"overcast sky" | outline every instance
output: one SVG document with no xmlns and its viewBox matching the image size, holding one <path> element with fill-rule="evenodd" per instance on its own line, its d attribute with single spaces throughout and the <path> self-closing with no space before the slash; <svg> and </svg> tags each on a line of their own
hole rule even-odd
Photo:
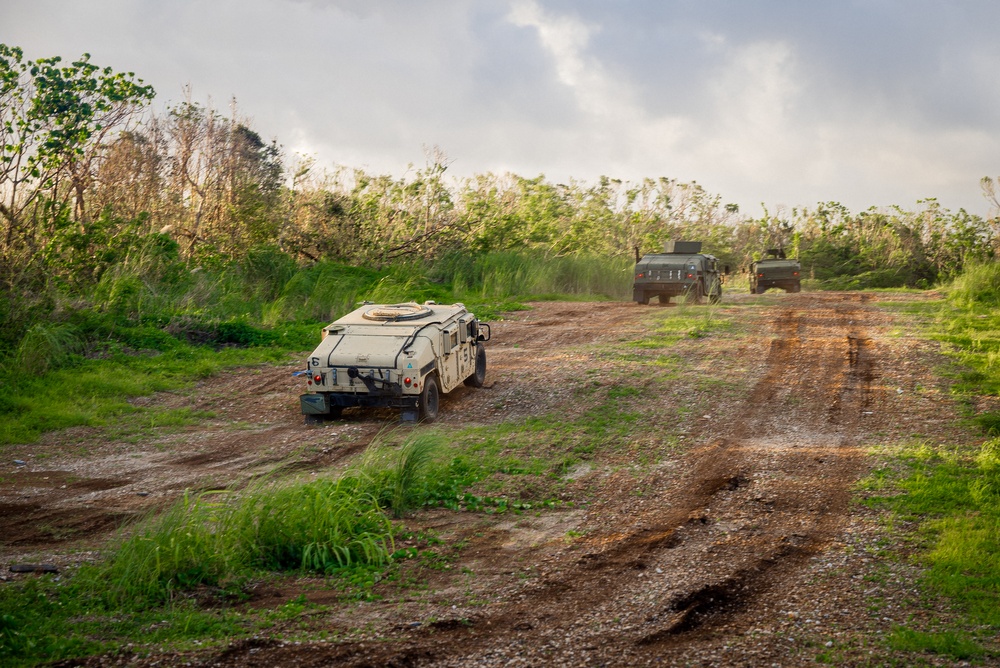
<svg viewBox="0 0 1000 668">
<path fill-rule="evenodd" d="M 854 211 L 896 204 L 915 210 L 919 199 L 934 197 L 950 209 L 990 214 L 978 180 L 1000 174 L 1000 2 L 994 0 L 79 0 L 0 0 L 0 42 L 24 48 L 26 58 L 91 54 L 91 63 L 137 74 L 157 90 L 156 112 L 181 101 L 187 84 L 195 101 L 227 111 L 233 96 L 257 133 L 282 145 L 287 155 L 307 154 L 326 166 L 345 165 L 403 177 L 408 164 L 423 165 L 426 147 L 440 147 L 451 161 L 449 173 L 459 177 L 490 171 L 593 183 L 601 174 L 630 181 L 663 176 L 698 183 L 747 214 L 837 200 Z"/>
</svg>

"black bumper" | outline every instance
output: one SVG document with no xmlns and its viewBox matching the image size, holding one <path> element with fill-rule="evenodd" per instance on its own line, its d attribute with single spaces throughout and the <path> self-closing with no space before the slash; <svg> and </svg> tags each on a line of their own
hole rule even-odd
<svg viewBox="0 0 1000 668">
<path fill-rule="evenodd" d="M 679 282 L 651 282 L 647 283 L 635 283 L 633 287 L 633 301 L 639 301 L 644 295 L 648 296 L 663 295 L 672 297 L 677 296 L 686 295 L 693 289 L 696 284 L 695 282 L 678 283 Z"/>
<path fill-rule="evenodd" d="M 369 394 L 324 392 L 299 395 L 302 413 L 306 415 L 328 415 L 333 407 L 345 408 L 350 407 L 386 407 L 417 410 L 419 395 Z"/>
</svg>

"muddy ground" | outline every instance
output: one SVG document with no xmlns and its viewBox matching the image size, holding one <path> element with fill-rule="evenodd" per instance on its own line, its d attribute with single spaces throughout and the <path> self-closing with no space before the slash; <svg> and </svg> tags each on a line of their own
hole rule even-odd
<svg viewBox="0 0 1000 668">
<path fill-rule="evenodd" d="M 558 482 L 562 506 L 518 515 L 424 510 L 406 519 L 410 529 L 435 532 L 449 551 L 445 567 L 405 566 L 404 577 L 378 586 L 379 601 L 346 601 L 321 579 L 297 578 L 261 584 L 248 606 L 276 606 L 300 596 L 320 605 L 293 625 L 218 649 L 144 656 L 148 649 L 78 663 L 82 665 L 141 665 L 300 666 L 803 665 L 827 660 L 838 665 L 882 665 L 889 660 L 880 638 L 900 626 L 928 629 L 949 614 L 917 599 L 914 565 L 882 553 L 887 531 L 878 512 L 863 505 L 857 483 L 883 464 L 879 449 L 912 439 L 959 443 L 975 438 L 957 425 L 958 411 L 937 374 L 942 361 L 906 320 L 880 302 L 935 298 L 931 295 L 805 294 L 727 295 L 719 313 L 737 315 L 737 330 L 713 329 L 645 353 L 683 360 L 672 388 L 639 397 L 662 408 L 662 434 L 646 431 L 634 442 L 575 464 Z M 221 489 L 263 474 L 323 475 L 342 467 L 397 425 L 390 412 L 346 411 L 344 419 L 319 427 L 304 427 L 296 402 L 301 386 L 290 375 L 300 365 L 291 359 L 287 365 L 244 369 L 207 380 L 190 393 L 162 394 L 137 400 L 144 405 L 187 406 L 216 414 L 199 426 L 140 440 L 107 440 L 101 431 L 82 429 L 50 434 L 41 443 L 10 449 L 0 467 L 0 565 L 45 561 L 66 568 L 93 557 L 116 527 L 191 490 Z M 440 429 L 518 422 L 537 414 L 577 415 L 589 408 L 580 388 L 629 379 L 645 387 L 644 358 L 614 353 L 647 334 L 667 308 L 632 304 L 546 302 L 493 323 L 486 388 L 463 388 L 442 399 Z M 512 476 L 510 493 L 530 498 L 533 490 Z M 935 657 L 896 657 L 896 661 L 951 665 Z"/>
</svg>

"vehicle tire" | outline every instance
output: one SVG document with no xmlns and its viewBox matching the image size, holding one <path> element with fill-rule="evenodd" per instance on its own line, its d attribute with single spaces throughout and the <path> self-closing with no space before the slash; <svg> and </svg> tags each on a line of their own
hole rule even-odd
<svg viewBox="0 0 1000 668">
<path fill-rule="evenodd" d="M 464 380 L 464 384 L 469 387 L 482 388 L 485 382 L 487 362 L 485 348 L 482 343 L 477 343 L 475 362 L 475 371 L 468 377 Z"/>
<path fill-rule="evenodd" d="M 686 303 L 697 304 L 702 302 L 703 291 L 700 283 L 692 285 L 686 294 Z"/>
<path fill-rule="evenodd" d="M 643 305 L 649 305 L 649 296 L 644 293 L 639 293 L 638 297 L 636 300 L 638 304 Z"/>
<path fill-rule="evenodd" d="M 722 295 L 721 291 L 714 293 L 710 294 L 709 298 L 710 304 L 718 304 L 721 300 Z"/>
<path fill-rule="evenodd" d="M 756 294 L 763 294 L 766 292 L 767 288 L 762 286 L 757 286 L 756 289 Z"/>
<path fill-rule="evenodd" d="M 419 402 L 419 409 L 420 419 L 425 422 L 433 422 L 438 418 L 439 402 L 439 391 L 436 379 L 433 375 L 427 377 L 424 382 L 424 386 L 421 392 Z"/>
<path fill-rule="evenodd" d="M 800 284 L 798 284 L 793 286 L 791 292 L 797 293 L 801 291 L 801 288 Z"/>
<path fill-rule="evenodd" d="M 670 304 L 670 295 L 664 294 L 657 294 L 657 303 L 662 306 Z"/>
</svg>

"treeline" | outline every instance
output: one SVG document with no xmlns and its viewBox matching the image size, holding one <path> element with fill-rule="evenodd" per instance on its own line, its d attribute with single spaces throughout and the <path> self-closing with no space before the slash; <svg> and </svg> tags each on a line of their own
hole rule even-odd
<svg viewBox="0 0 1000 668">
<path fill-rule="evenodd" d="M 803 260 L 804 270 L 822 286 L 841 288 L 928 286 L 956 275 L 967 262 L 994 258 L 998 247 L 998 221 L 942 208 L 935 200 L 922 201 L 916 211 L 897 207 L 853 213 L 836 202 L 749 218 L 698 184 L 663 177 L 634 183 L 603 177 L 596 183 L 554 183 L 542 177 L 487 173 L 467 178 L 450 178 L 448 157 L 436 149 L 427 151 L 425 164 L 398 177 L 345 168 L 324 171 L 309 159 L 287 157 L 278 142 L 263 140 L 233 104 L 226 113 L 187 99 L 156 115 L 148 110 L 155 91 L 133 75 L 91 65 L 88 55 L 68 64 L 56 58 L 27 61 L 19 48 L 0 45 L 0 282 L 4 294 L 0 315 L 24 323 L 28 304 L 51 312 L 70 295 L 87 299 L 114 291 L 178 297 L 164 286 L 184 284 L 190 300 L 194 272 L 254 275 L 265 278 L 275 299 L 295 272 L 331 262 L 386 272 L 403 264 L 427 267 L 446 258 L 462 257 L 465 276 L 484 276 L 468 264 L 491 254 L 527 253 L 546 258 L 594 257 L 621 267 L 637 251 L 657 250 L 666 239 L 697 239 L 732 268 L 743 268 L 766 248 L 780 246 Z M 117 280 L 127 268 L 132 282 L 124 286 Z"/>
</svg>

